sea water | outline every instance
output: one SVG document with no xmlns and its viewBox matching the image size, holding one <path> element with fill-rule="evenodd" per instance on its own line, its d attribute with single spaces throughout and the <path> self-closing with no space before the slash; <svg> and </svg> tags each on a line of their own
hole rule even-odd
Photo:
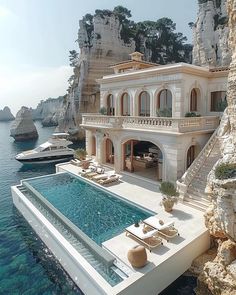
<svg viewBox="0 0 236 295">
<path fill-rule="evenodd" d="M 0 122 L 0 295 L 64 295 L 71 295 L 82 294 L 47 248 L 41 241 L 24 219 L 13 206 L 10 189 L 11 185 L 19 184 L 21 179 L 29 178 L 54 173 L 55 169 L 53 164 L 35 165 L 29 165 L 25 166 L 18 162 L 14 159 L 15 155 L 20 152 L 26 150 L 31 149 L 48 139 L 53 132 L 55 128 L 42 128 L 40 122 L 36 122 L 36 126 L 39 134 L 39 140 L 17 143 L 9 136 L 11 123 L 7 122 Z M 195 279 L 182 276 L 168 288 L 161 295 L 190 295 L 194 294 Z M 81 142 L 80 146 L 85 145 Z M 140 295 L 146 294 L 136 294 Z"/>
</svg>

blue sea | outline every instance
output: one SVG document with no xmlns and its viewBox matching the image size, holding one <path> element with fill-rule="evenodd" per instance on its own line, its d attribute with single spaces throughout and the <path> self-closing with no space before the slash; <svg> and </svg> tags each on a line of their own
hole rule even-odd
<svg viewBox="0 0 236 295">
<path fill-rule="evenodd" d="M 53 132 L 55 128 L 42 128 L 40 122 L 35 122 L 39 135 L 39 140 L 17 143 L 9 136 L 11 123 L 0 122 L 0 295 L 64 295 L 77 295 L 82 293 L 75 285 L 62 268 L 50 252 L 23 218 L 14 207 L 11 198 L 10 186 L 19 183 L 21 179 L 39 176 L 54 173 L 55 169 L 53 164 L 24 166 L 15 160 L 14 156 L 18 153 L 25 150 L 33 148 L 48 139 Z M 182 276 L 161 294 L 163 295 L 191 295 L 195 294 L 193 290 L 196 284 L 196 280 L 191 277 Z M 78 146 L 83 146 L 85 143 L 79 143 Z"/>
</svg>

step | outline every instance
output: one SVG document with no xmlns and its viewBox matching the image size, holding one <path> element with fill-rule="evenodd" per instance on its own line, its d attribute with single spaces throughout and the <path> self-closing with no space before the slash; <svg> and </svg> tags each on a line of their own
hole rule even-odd
<svg viewBox="0 0 236 295">
<path fill-rule="evenodd" d="M 206 209 L 209 207 L 210 203 L 211 202 L 203 202 L 193 199 L 186 197 L 185 200 L 186 201 L 190 203 Z"/>
<path fill-rule="evenodd" d="M 187 194 L 192 195 L 193 195 L 197 198 L 205 198 L 203 199 L 207 198 L 207 194 L 206 196 L 205 192 L 201 191 L 198 191 L 193 188 L 189 188 L 187 191 Z"/>
<path fill-rule="evenodd" d="M 186 201 L 184 200 L 183 204 L 191 207 L 200 211 L 205 212 L 206 210 L 206 208 L 198 205 L 198 204 L 193 203 L 190 201 Z"/>
<path fill-rule="evenodd" d="M 210 199 L 206 197 L 207 198 L 203 197 L 199 197 L 195 195 L 191 194 L 188 193 L 186 197 L 187 199 L 200 202 L 203 203 L 208 206 L 211 202 L 211 201 Z"/>
</svg>

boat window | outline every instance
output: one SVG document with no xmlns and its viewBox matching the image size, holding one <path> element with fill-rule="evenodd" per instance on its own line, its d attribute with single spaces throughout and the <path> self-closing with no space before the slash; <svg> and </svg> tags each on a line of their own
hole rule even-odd
<svg viewBox="0 0 236 295">
<path fill-rule="evenodd" d="M 35 151 L 39 152 L 43 150 L 44 149 L 40 146 L 39 146 L 33 150 L 35 150 Z"/>
</svg>

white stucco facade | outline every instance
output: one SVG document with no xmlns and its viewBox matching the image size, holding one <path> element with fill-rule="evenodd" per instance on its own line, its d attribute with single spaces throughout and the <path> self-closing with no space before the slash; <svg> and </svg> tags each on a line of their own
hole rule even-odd
<svg viewBox="0 0 236 295">
<path fill-rule="evenodd" d="M 136 144 L 138 142 L 148 142 L 158 147 L 162 155 L 161 160 L 162 180 L 176 181 L 187 169 L 189 158 L 188 152 L 190 147 L 194 146 L 193 158 L 200 152 L 219 123 L 220 110 L 215 112 L 217 104 L 213 100 L 212 93 L 216 91 L 218 96 L 223 95 L 227 87 L 228 70 L 212 70 L 183 63 L 160 66 L 151 66 L 145 69 L 122 71 L 112 75 L 106 76 L 99 80 L 100 86 L 100 106 L 108 113 L 103 115 L 99 114 L 83 114 L 82 126 L 86 131 L 86 149 L 89 155 L 94 155 L 99 163 L 107 163 L 107 140 L 113 144 L 112 151 L 112 159 L 111 163 L 117 173 L 125 169 L 125 161 L 127 154 L 125 144 L 132 141 Z M 187 112 L 197 113 L 200 117 L 185 117 Z M 159 111 L 163 112 L 167 110 L 171 113 L 167 116 L 160 116 Z M 128 98 L 124 104 L 124 93 Z"/>
</svg>

